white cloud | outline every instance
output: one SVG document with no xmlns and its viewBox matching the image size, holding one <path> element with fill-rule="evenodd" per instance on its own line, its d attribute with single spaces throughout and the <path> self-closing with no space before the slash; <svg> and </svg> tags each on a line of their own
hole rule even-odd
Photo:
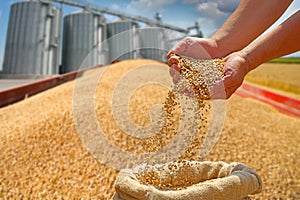
<svg viewBox="0 0 300 200">
<path fill-rule="evenodd" d="M 228 6 L 228 8 L 219 9 L 223 6 L 221 5 L 220 1 L 211 1 L 207 2 L 200 2 L 197 7 L 200 16 L 198 20 L 201 30 L 203 31 L 204 37 L 208 37 L 212 35 L 224 22 L 232 12 L 228 12 L 232 6 Z"/>
<path fill-rule="evenodd" d="M 225 0 L 227 1 L 221 0 L 213 0 L 209 1 L 205 0 L 202 0 L 198 1 L 200 5 L 202 4 L 209 3 L 213 3 L 217 5 L 217 9 L 223 12 L 228 13 L 232 13 L 234 11 L 241 1 L 242 0 Z"/>
<path fill-rule="evenodd" d="M 239 4 L 241 0 L 229 0 L 225 1 L 219 0 L 214 0 L 212 1 L 203 1 L 199 2 L 198 7 L 197 7 L 200 14 L 200 15 L 209 17 L 214 18 L 218 18 L 223 16 L 227 14 L 231 14 L 237 7 Z"/>
<path fill-rule="evenodd" d="M 227 14 L 226 13 L 220 10 L 219 10 L 217 2 L 212 2 L 212 1 L 210 2 L 206 2 L 198 4 L 198 5 L 197 9 L 202 16 L 210 18 L 218 18 L 223 17 Z"/>
<path fill-rule="evenodd" d="M 132 13 L 135 13 L 143 11 L 143 13 L 147 14 L 148 13 L 162 12 L 163 10 L 163 6 L 175 3 L 176 0 L 132 0 L 128 6 L 127 5 L 127 10 Z"/>
<path fill-rule="evenodd" d="M 202 17 L 197 20 L 200 26 L 200 29 L 203 33 L 204 37 L 206 37 L 206 38 L 211 36 L 219 27 L 216 23 L 214 19 L 206 18 Z"/>
<path fill-rule="evenodd" d="M 219 29 L 219 28 L 231 14 L 236 8 L 240 2 L 240 0 L 228 0 L 224 1 L 218 0 L 215 0 L 211 1 L 200 1 L 198 4 L 197 9 L 199 12 L 200 17 L 197 21 L 199 22 L 200 27 L 204 34 L 204 37 L 209 37 L 215 32 Z M 299 10 L 300 6 L 300 1 L 293 1 L 289 8 L 286 11 L 266 32 L 267 33 L 280 24 L 284 21 L 294 13 Z M 292 54 L 288 56 L 295 56 L 300 57 L 300 52 L 299 52 Z"/>
<path fill-rule="evenodd" d="M 217 1 L 216 1 L 218 9 L 221 11 L 225 12 L 226 13 L 232 13 L 237 7 L 241 1 L 242 0 L 230 0 L 222 1 L 224 0 L 219 0 Z"/>
</svg>

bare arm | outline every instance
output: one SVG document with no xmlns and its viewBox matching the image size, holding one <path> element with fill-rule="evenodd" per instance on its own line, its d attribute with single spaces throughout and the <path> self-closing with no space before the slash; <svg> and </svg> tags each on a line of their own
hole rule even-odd
<svg viewBox="0 0 300 200">
<path fill-rule="evenodd" d="M 170 58 L 172 53 L 181 55 L 181 54 L 197 58 L 206 58 L 209 56 L 212 58 L 221 57 L 225 57 L 225 66 L 223 71 L 224 75 L 223 80 L 224 87 L 226 94 L 226 98 L 230 97 L 242 83 L 245 76 L 249 71 L 257 67 L 262 63 L 271 59 L 292 53 L 300 50 L 300 10 L 279 26 L 255 41 L 254 40 L 259 36 L 277 20 L 284 12 L 293 0 L 263 0 L 259 1 L 251 0 L 243 0 L 235 11 L 215 34 L 210 39 L 194 38 L 186 38 L 173 47 L 168 54 L 170 71 L 172 77 L 175 83 L 180 78 L 178 60 Z M 224 89 L 216 87 L 212 94 L 211 98 L 219 98 L 219 93 L 223 93 Z"/>
<path fill-rule="evenodd" d="M 247 59 L 249 65 L 247 70 L 248 72 L 263 63 L 271 59 L 279 57 L 296 52 L 300 50 L 300 10 L 299 10 L 288 19 L 280 25 L 264 36 L 251 44 L 242 50 L 240 51 L 241 55 Z"/>
<path fill-rule="evenodd" d="M 292 0 L 263 0 L 259 1 L 251 0 L 243 0 L 238 7 L 234 12 L 226 21 L 222 26 L 211 38 L 211 39 L 215 41 L 218 48 L 218 51 L 222 51 L 220 57 L 222 57 L 236 51 L 240 50 L 252 42 L 256 38 L 260 35 L 278 19 L 284 12 L 292 2 Z"/>
<path fill-rule="evenodd" d="M 257 67 L 261 64 L 268 60 L 292 53 L 300 50 L 300 11 L 298 11 L 283 23 L 274 29 L 246 47 L 240 51 L 232 53 L 225 58 L 226 63 L 225 64 L 223 81 L 226 93 L 226 97 L 229 98 L 236 90 L 242 83 L 245 76 L 248 72 Z"/>
<path fill-rule="evenodd" d="M 291 3 L 294 0 L 262 0 L 258 1 L 254 0 L 243 0 L 238 7 L 222 26 L 212 37 L 207 39 L 201 38 L 186 37 L 172 48 L 166 57 L 169 58 L 171 54 L 175 54 L 184 55 L 196 58 L 208 58 L 206 57 L 217 58 L 224 57 L 233 52 L 239 51 L 248 45 L 268 28 L 281 16 Z"/>
</svg>

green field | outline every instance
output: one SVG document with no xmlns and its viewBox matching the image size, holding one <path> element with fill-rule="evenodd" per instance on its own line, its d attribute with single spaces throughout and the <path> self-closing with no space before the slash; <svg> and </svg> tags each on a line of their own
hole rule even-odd
<svg viewBox="0 0 300 200">
<path fill-rule="evenodd" d="M 282 57 L 280 58 L 273 59 L 267 62 L 270 63 L 283 63 L 290 64 L 288 63 L 295 64 L 300 64 L 300 57 Z"/>
</svg>

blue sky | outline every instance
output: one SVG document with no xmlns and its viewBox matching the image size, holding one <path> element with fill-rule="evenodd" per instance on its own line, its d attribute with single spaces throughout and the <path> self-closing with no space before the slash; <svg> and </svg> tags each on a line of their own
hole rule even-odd
<svg viewBox="0 0 300 200">
<path fill-rule="evenodd" d="M 128 14 L 146 17 L 154 19 L 155 13 L 160 12 L 161 13 L 163 22 L 185 28 L 193 26 L 196 21 L 199 22 L 201 30 L 206 38 L 208 37 L 218 29 L 239 4 L 240 0 L 212 0 L 208 1 L 204 0 L 74 0 L 82 3 L 86 3 L 101 7 L 123 12 Z M 0 69 L 2 69 L 7 28 L 8 24 L 10 5 L 19 0 L 0 0 Z M 300 1 L 295 0 L 283 16 L 273 25 L 273 27 L 281 23 L 285 19 L 291 15 L 300 8 Z M 74 11 L 78 10 L 80 9 L 68 6 L 64 6 L 64 15 Z M 114 19 L 114 16 L 106 16 L 108 22 Z M 300 51 L 295 54 L 290 55 L 292 56 L 300 56 Z"/>
</svg>

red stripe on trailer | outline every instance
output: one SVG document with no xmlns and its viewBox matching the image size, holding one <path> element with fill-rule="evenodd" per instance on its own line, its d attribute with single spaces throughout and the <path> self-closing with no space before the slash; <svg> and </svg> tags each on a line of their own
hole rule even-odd
<svg viewBox="0 0 300 200">
<path fill-rule="evenodd" d="M 269 104 L 276 108 L 283 113 L 295 116 L 300 117 L 300 100 L 295 98 L 286 96 L 264 88 L 260 87 L 247 83 L 243 83 L 240 88 L 236 91 L 236 94 L 243 97 L 248 97 L 256 99 L 268 104 Z"/>
<path fill-rule="evenodd" d="M 74 79 L 83 72 L 87 70 L 103 66 L 101 65 L 93 67 L 90 68 L 72 72 L 60 75 L 58 75 L 33 82 L 33 83 L 26 84 L 13 88 L 2 91 L 0 91 L 0 108 L 17 102 L 23 100 L 27 97 L 34 95 L 61 84 Z"/>
</svg>

